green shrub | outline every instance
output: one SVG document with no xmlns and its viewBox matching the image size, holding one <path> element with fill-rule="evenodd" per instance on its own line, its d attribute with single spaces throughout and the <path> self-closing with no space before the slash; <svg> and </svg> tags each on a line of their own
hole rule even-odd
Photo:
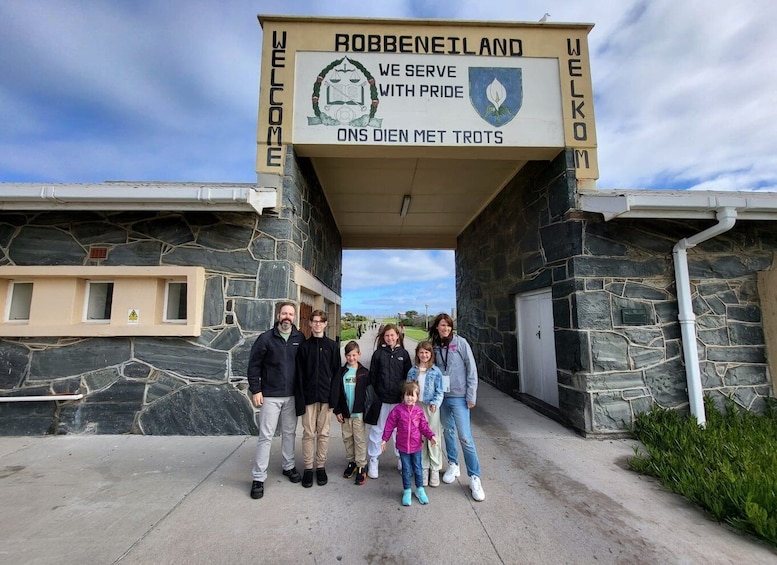
<svg viewBox="0 0 777 565">
<path fill-rule="evenodd" d="M 644 446 L 646 453 L 637 448 L 630 462 L 632 470 L 656 477 L 666 487 L 701 505 L 719 521 L 726 522 L 741 530 L 761 537 L 777 546 L 777 411 L 770 404 L 764 414 L 741 410 L 730 400 L 724 412 L 719 411 L 710 398 L 705 398 L 706 425 L 703 429 L 696 422 L 695 417 L 672 410 L 658 408 L 638 416 L 634 428 L 635 434 Z"/>
<path fill-rule="evenodd" d="M 340 335 L 341 343 L 346 343 L 351 340 L 357 340 L 357 328 L 349 328 L 342 330 Z"/>
</svg>

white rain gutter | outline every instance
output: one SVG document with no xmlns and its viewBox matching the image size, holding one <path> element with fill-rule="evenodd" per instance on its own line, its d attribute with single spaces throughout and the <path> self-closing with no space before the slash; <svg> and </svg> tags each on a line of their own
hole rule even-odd
<svg viewBox="0 0 777 565">
<path fill-rule="evenodd" d="M 698 425 L 703 427 L 707 424 L 703 401 L 703 392 L 698 355 L 696 327 L 691 295 L 691 289 L 686 250 L 694 247 L 698 244 L 713 238 L 733 228 L 737 218 L 737 209 L 730 207 L 719 209 L 716 214 L 719 223 L 690 237 L 681 239 L 673 248 L 673 255 L 678 305 L 678 320 L 680 324 L 686 369 L 686 376 L 691 413 L 696 417 Z"/>
<path fill-rule="evenodd" d="M 63 394 L 41 395 L 19 396 L 0 397 L 0 402 L 20 402 L 43 401 L 53 401 L 76 400 L 80 400 L 85 396 L 81 393 L 75 394 Z"/>
<path fill-rule="evenodd" d="M 72 184 L 0 183 L 0 210 L 127 210 L 222 211 L 254 211 L 261 214 L 264 208 L 276 208 L 279 192 L 276 188 L 242 184 L 174 183 L 150 183 L 108 182 L 100 184 Z"/>
</svg>

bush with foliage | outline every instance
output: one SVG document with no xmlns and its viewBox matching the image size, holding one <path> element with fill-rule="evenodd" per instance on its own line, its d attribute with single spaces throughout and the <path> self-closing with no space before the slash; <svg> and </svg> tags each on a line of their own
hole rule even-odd
<svg viewBox="0 0 777 565">
<path fill-rule="evenodd" d="M 769 403 L 764 414 L 741 410 L 731 400 L 727 403 L 725 411 L 719 411 L 711 399 L 705 397 L 706 427 L 700 427 L 693 416 L 672 410 L 658 408 L 638 416 L 634 428 L 635 435 L 644 445 L 645 453 L 635 447 L 635 455 L 630 461 L 631 468 L 641 473 L 657 477 L 664 486 L 700 505 L 710 512 L 718 521 L 726 522 L 741 530 L 756 535 L 777 546 L 777 411 L 773 403 Z"/>
</svg>

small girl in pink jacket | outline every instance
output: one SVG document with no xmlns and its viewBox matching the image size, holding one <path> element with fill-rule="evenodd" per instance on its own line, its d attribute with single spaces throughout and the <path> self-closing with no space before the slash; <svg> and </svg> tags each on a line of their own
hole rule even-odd
<svg viewBox="0 0 777 565">
<path fill-rule="evenodd" d="M 386 444 L 396 427 L 397 431 L 395 443 L 400 455 L 402 466 L 403 495 L 402 504 L 408 507 L 411 503 L 411 480 L 414 476 L 416 488 L 416 496 L 421 504 L 428 504 L 428 499 L 423 486 L 422 453 L 422 433 L 434 447 L 437 443 L 436 438 L 429 426 L 422 408 L 417 405 L 419 390 L 418 382 L 413 381 L 404 382 L 402 389 L 403 403 L 396 405 L 389 414 L 383 430 L 381 449 L 385 451 Z"/>
</svg>

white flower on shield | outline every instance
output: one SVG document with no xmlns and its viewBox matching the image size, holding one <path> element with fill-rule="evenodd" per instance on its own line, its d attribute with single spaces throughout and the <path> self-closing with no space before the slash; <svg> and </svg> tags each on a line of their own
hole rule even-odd
<svg viewBox="0 0 777 565">
<path fill-rule="evenodd" d="M 495 78 L 489 85 L 486 90 L 486 94 L 489 101 L 493 104 L 495 109 L 498 111 L 500 107 L 504 102 L 506 98 L 506 90 L 503 84 L 501 83 Z"/>
</svg>

